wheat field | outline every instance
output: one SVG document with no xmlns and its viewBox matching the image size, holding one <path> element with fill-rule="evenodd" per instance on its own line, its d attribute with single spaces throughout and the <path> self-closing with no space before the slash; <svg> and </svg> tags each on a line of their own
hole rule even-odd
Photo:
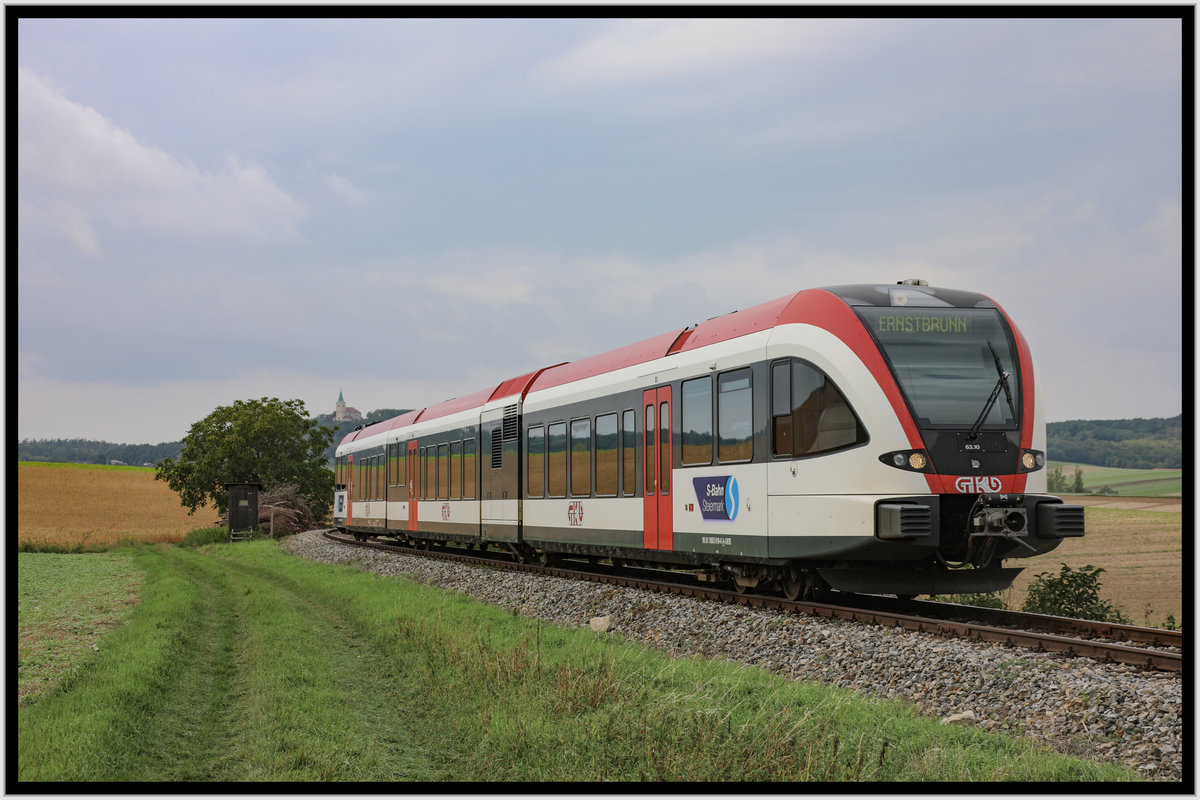
<svg viewBox="0 0 1200 800">
<path fill-rule="evenodd" d="M 201 507 L 192 515 L 180 505 L 179 498 L 164 482 L 155 481 L 153 468 L 108 468 L 96 466 L 20 463 L 18 467 L 18 543 L 71 547 L 78 544 L 104 546 L 126 540 L 154 543 L 180 542 L 192 530 L 213 525 L 218 513 L 211 507 Z"/>
</svg>

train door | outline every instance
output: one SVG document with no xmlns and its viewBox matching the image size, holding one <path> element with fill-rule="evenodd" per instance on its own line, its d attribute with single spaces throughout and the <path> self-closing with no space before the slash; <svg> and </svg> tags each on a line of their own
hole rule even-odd
<svg viewBox="0 0 1200 800">
<path fill-rule="evenodd" d="M 354 455 L 350 453 L 347 457 L 347 499 L 346 524 L 348 528 L 353 522 L 353 508 L 356 497 L 355 492 L 356 488 L 354 478 L 355 473 L 354 466 Z"/>
<path fill-rule="evenodd" d="M 644 547 L 648 549 L 673 550 L 672 475 L 671 389 L 669 385 L 645 391 L 643 395 L 643 462 L 645 478 L 644 505 Z"/>
<path fill-rule="evenodd" d="M 417 532 L 418 486 L 418 454 L 417 439 L 408 441 L 406 463 L 408 491 L 408 531 Z"/>
</svg>

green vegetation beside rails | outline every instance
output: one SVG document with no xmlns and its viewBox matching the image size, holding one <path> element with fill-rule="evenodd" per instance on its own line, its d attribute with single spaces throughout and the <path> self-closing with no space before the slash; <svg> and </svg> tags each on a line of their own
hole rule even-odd
<svg viewBox="0 0 1200 800">
<path fill-rule="evenodd" d="M 161 544 L 122 551 L 145 575 L 141 603 L 100 644 L 89 663 L 18 714 L 18 781 L 880 781 L 1136 781 L 1131 771 L 1048 753 L 1030 742 L 919 717 L 908 703 L 863 698 L 848 691 L 790 681 L 756 668 L 700 659 L 674 659 L 615 635 L 549 625 L 412 582 L 303 560 L 265 541 L 186 548 Z"/>
</svg>

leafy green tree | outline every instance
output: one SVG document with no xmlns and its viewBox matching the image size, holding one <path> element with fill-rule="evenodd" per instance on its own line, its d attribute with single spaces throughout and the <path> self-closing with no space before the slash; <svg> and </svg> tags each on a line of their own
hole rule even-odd
<svg viewBox="0 0 1200 800">
<path fill-rule="evenodd" d="M 324 454 L 332 439 L 333 431 L 308 418 L 303 401 L 263 397 L 259 400 L 237 401 L 231 406 L 220 406 L 204 419 L 193 424 L 182 441 L 183 447 L 178 459 L 167 458 L 157 466 L 155 478 L 166 482 L 181 497 L 181 505 L 189 508 L 189 514 L 211 501 L 223 515 L 227 512 L 227 493 L 223 484 L 231 482 L 260 482 L 267 491 L 285 484 L 295 485 L 317 519 L 324 519 L 329 512 L 333 489 L 333 473 L 326 465 Z"/>
<path fill-rule="evenodd" d="M 1021 610 L 1027 612 L 1082 619 L 1119 623 L 1130 623 L 1129 619 L 1116 610 L 1109 601 L 1101 600 L 1099 576 L 1105 569 L 1087 565 L 1075 571 L 1062 562 L 1059 576 L 1054 576 L 1047 572 L 1039 573 L 1029 588 Z"/>
<path fill-rule="evenodd" d="M 1075 469 L 1074 482 L 1072 490 L 1074 494 L 1081 494 L 1085 493 L 1082 470 L 1077 466 Z"/>
</svg>

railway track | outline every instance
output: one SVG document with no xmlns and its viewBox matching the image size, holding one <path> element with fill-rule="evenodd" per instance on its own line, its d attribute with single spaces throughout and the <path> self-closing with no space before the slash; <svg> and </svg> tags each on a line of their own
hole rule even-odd
<svg viewBox="0 0 1200 800">
<path fill-rule="evenodd" d="M 519 562 L 509 554 L 495 550 L 485 552 L 445 547 L 425 549 L 378 541 L 357 542 L 353 537 L 325 530 L 324 537 L 343 544 L 573 579 L 599 582 L 808 615 L 885 626 L 1082 657 L 1173 672 L 1182 672 L 1182 632 L 927 601 L 904 601 L 888 597 L 865 595 L 838 597 L 836 602 L 791 601 L 779 596 L 744 593 L 699 582 L 685 573 L 628 567 L 620 568 L 567 558 L 552 564 Z"/>
</svg>

